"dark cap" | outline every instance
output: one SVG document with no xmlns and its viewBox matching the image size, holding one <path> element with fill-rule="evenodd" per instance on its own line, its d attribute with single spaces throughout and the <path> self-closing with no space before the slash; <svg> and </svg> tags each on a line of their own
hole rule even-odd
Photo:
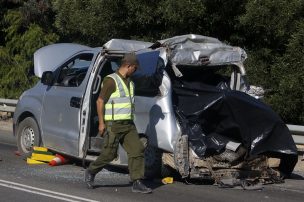
<svg viewBox="0 0 304 202">
<path fill-rule="evenodd" d="M 133 52 L 129 53 L 126 53 L 123 58 L 122 60 L 122 64 L 126 64 L 135 65 L 139 68 L 139 63 L 136 57 L 136 54 Z"/>
</svg>

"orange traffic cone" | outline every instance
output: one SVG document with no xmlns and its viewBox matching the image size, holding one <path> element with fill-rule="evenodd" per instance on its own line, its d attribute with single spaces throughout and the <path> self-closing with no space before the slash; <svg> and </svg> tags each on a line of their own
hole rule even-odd
<svg viewBox="0 0 304 202">
<path fill-rule="evenodd" d="M 68 162 L 69 161 L 62 156 L 58 154 L 56 154 L 54 159 L 52 159 L 49 163 L 50 166 L 56 166 L 64 164 Z"/>
</svg>

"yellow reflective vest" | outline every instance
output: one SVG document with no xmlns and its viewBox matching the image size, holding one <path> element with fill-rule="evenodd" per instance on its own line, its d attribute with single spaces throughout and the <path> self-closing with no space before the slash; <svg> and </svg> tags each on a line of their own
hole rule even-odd
<svg viewBox="0 0 304 202">
<path fill-rule="evenodd" d="M 104 121 L 127 120 L 133 120 L 134 97 L 134 84 L 131 80 L 130 83 L 129 88 L 127 87 L 125 83 L 120 77 L 120 76 L 115 73 L 106 76 L 112 78 L 115 82 L 116 86 L 116 90 L 112 93 L 109 99 L 105 105 Z"/>
</svg>

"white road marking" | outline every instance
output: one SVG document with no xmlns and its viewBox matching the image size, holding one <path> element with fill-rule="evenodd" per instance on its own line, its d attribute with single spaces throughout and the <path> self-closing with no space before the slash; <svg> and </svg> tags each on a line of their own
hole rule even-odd
<svg viewBox="0 0 304 202">
<path fill-rule="evenodd" d="M 48 190 L 30 186 L 18 183 L 8 181 L 0 179 L 0 186 L 2 186 L 10 188 L 27 192 L 31 193 L 45 196 L 58 199 L 60 200 L 72 202 L 83 202 L 81 201 L 90 202 L 99 202 L 97 201 L 75 196 L 62 193 Z"/>
</svg>

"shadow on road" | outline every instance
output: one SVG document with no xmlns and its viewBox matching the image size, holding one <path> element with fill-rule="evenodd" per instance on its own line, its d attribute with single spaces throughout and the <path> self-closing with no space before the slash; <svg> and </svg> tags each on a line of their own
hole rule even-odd
<svg viewBox="0 0 304 202">
<path fill-rule="evenodd" d="M 298 180 L 304 180 L 304 177 L 300 175 L 293 173 L 292 173 L 289 179 Z"/>
</svg>

